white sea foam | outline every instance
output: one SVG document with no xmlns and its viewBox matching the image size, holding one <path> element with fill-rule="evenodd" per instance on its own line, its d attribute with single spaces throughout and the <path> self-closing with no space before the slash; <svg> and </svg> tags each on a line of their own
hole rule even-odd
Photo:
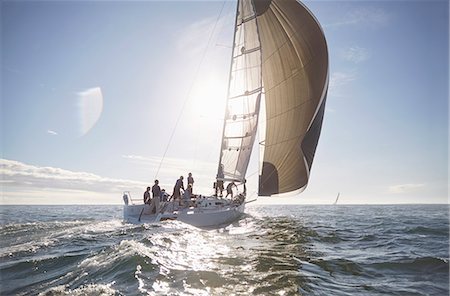
<svg viewBox="0 0 450 296">
<path fill-rule="evenodd" d="M 124 258 L 128 258 L 134 255 L 138 255 L 144 257 L 152 259 L 154 256 L 155 251 L 150 247 L 145 246 L 144 244 L 136 241 L 130 240 L 122 240 L 119 245 L 113 247 L 113 251 L 103 251 L 91 257 L 85 259 L 77 266 L 83 270 L 87 270 L 91 268 L 107 268 L 108 266 L 112 266 L 115 262 L 120 260 Z"/>
<path fill-rule="evenodd" d="M 116 290 L 111 287 L 115 283 L 113 282 L 107 284 L 93 284 L 85 285 L 75 289 L 70 289 L 63 285 L 51 288 L 45 291 L 38 294 L 40 296 L 57 296 L 61 295 L 68 296 L 66 295 L 73 296 L 103 296 L 116 295 Z"/>
</svg>

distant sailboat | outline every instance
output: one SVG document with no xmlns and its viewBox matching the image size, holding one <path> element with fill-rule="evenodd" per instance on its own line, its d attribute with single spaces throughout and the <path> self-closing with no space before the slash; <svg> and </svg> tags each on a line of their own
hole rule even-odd
<svg viewBox="0 0 450 296">
<path fill-rule="evenodd" d="M 336 205 L 338 201 L 340 194 L 339 192 L 334 203 L 332 204 L 335 205 Z"/>
<path fill-rule="evenodd" d="M 329 76 L 327 44 L 322 30 L 317 20 L 305 6 L 295 0 L 238 0 L 236 15 L 227 99 L 216 182 L 219 186 L 225 182 L 233 182 L 244 189 L 232 200 L 211 196 L 195 196 L 193 206 L 188 208 L 168 207 L 172 209 L 157 215 L 147 212 L 144 205 L 125 205 L 124 212 L 125 220 L 139 219 L 152 221 L 166 218 L 175 219 L 197 226 L 212 226 L 231 222 L 239 218 L 244 211 L 246 194 L 246 175 L 259 124 L 263 159 L 260 175 L 258 195 L 273 196 L 286 193 L 299 193 L 306 188 L 323 121 Z M 260 104 L 264 104 L 264 112 L 260 112 Z"/>
</svg>

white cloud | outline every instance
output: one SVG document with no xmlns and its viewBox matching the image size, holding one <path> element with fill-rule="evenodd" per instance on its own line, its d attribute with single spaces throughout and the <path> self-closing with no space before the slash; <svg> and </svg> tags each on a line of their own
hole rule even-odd
<svg viewBox="0 0 450 296">
<path fill-rule="evenodd" d="M 144 182 L 131 180 L 107 178 L 88 172 L 78 172 L 55 167 L 36 166 L 12 160 L 0 159 L 0 172 L 1 176 L 0 185 L 2 189 L 1 204 L 86 204 L 121 203 L 121 196 L 123 191 L 130 191 L 135 199 L 139 200 L 146 187 L 151 185 L 152 181 Z M 217 163 L 166 157 L 161 167 L 160 174 L 160 185 L 170 193 L 177 178 L 181 175 L 187 176 L 187 172 L 192 172 L 195 180 L 194 192 L 204 194 L 212 194 L 212 184 L 216 175 Z M 133 162 L 135 170 L 144 169 L 149 172 L 155 172 L 160 162 L 160 157 L 147 157 L 135 155 L 126 155 L 122 157 Z M 148 176 L 150 181 L 154 176 Z"/>
<path fill-rule="evenodd" d="M 384 10 L 379 8 L 369 7 L 361 7 L 347 12 L 341 19 L 334 23 L 324 25 L 324 27 L 335 28 L 345 26 L 354 26 L 376 28 L 384 26 L 388 23 L 390 19 L 390 15 Z"/>
<path fill-rule="evenodd" d="M 330 79 L 329 86 L 329 92 L 330 96 L 334 96 L 343 97 L 345 96 L 344 92 L 346 87 L 356 80 L 357 76 L 355 72 L 333 72 Z"/>
<path fill-rule="evenodd" d="M 356 74 L 352 73 L 339 72 L 335 72 L 333 73 L 332 73 L 330 81 L 330 88 L 337 87 L 348 84 L 355 80 L 356 78 Z"/>
<path fill-rule="evenodd" d="M 52 130 L 47 130 L 47 133 L 51 135 L 58 135 L 58 133 Z"/>
<path fill-rule="evenodd" d="M 75 172 L 59 168 L 51 167 L 39 167 L 12 160 L 0 159 L 0 172 L 2 176 L 2 188 L 5 198 L 11 197 L 15 195 L 28 196 L 26 192 L 33 192 L 34 197 L 38 192 L 41 196 L 45 196 L 54 191 L 81 192 L 92 192 L 106 194 L 120 194 L 124 191 L 131 190 L 136 190 L 139 192 L 148 185 L 146 183 L 128 180 L 106 178 L 91 173 L 83 172 Z"/>
<path fill-rule="evenodd" d="M 418 190 L 419 190 L 425 186 L 425 184 L 421 184 L 407 183 L 409 184 L 405 184 L 395 185 L 389 186 L 388 191 L 391 193 L 397 194 L 414 192 Z"/>
<path fill-rule="evenodd" d="M 356 46 L 354 46 L 347 49 L 341 53 L 341 57 L 347 60 L 356 64 L 363 62 L 370 58 L 370 54 L 368 50 L 364 48 Z"/>
</svg>

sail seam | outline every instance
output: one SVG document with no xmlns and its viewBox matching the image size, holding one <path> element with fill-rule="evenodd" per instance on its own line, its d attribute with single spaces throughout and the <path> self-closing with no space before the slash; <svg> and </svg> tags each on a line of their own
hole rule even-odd
<svg viewBox="0 0 450 296">
<path fill-rule="evenodd" d="M 310 102 L 314 100 L 312 99 L 310 99 L 306 101 L 291 108 L 284 111 L 280 113 L 278 113 L 269 118 L 267 118 L 267 121 L 270 120 L 274 119 L 278 117 L 294 110 L 297 109 Z"/>
<path fill-rule="evenodd" d="M 301 137 L 298 136 L 292 137 L 289 138 L 276 143 L 270 144 L 265 144 L 265 147 L 270 147 L 284 143 L 294 140 L 298 139 L 298 138 L 302 138 L 307 134 L 305 133 L 299 136 Z"/>
<path fill-rule="evenodd" d="M 283 15 L 277 5 L 274 5 L 274 9 L 277 11 L 280 18 L 283 18 L 286 24 L 293 33 L 288 35 L 286 28 L 284 31 L 288 37 L 286 41 L 283 45 L 288 42 L 292 44 L 292 47 L 295 51 L 298 59 L 301 63 L 302 61 L 299 55 L 297 49 L 292 42 L 292 37 L 298 34 L 293 30 L 292 30 L 287 19 Z M 328 88 L 324 86 L 328 85 L 329 75 L 329 69 L 327 69 L 327 73 L 323 88 L 322 89 L 322 94 L 318 104 L 308 125 L 307 131 L 309 130 L 314 120 L 325 97 Z M 315 23 L 318 24 L 319 28 L 324 36 L 323 31 L 317 20 L 309 10 L 306 6 L 299 2 L 307 11 L 312 18 Z M 302 63 L 303 69 L 310 63 L 314 60 L 313 59 L 309 59 L 306 64 Z M 276 17 L 280 25 L 285 29 L 285 25 L 280 21 L 278 17 Z M 290 77 L 294 75 L 293 73 Z M 275 10 L 272 11 L 275 13 Z M 327 57 L 328 60 L 328 54 Z M 326 40 L 325 43 L 326 45 Z M 280 82 L 281 83 L 284 81 Z"/>
<path fill-rule="evenodd" d="M 282 44 L 281 42 L 280 48 L 281 48 L 287 44 L 291 44 L 296 53 L 296 55 L 298 59 L 302 65 L 302 69 L 306 68 L 311 62 L 312 64 L 313 59 L 310 59 L 306 61 L 302 60 L 299 55 L 297 49 L 293 44 L 292 40 L 293 36 L 297 35 L 297 34 L 294 30 L 290 30 L 294 33 L 288 34 L 286 29 L 285 31 L 285 25 L 281 22 L 279 18 L 283 18 L 283 21 L 284 19 L 287 25 L 288 23 L 286 19 L 280 11 L 280 9 L 275 5 L 274 4 L 274 9 L 276 9 L 277 13 L 275 13 L 275 10 L 272 10 L 274 14 L 276 19 L 280 25 L 284 30 L 284 32 L 287 38 L 286 39 Z M 295 73 L 293 73 L 284 80 L 267 90 L 269 90 L 277 86 L 282 83 L 289 78 L 293 76 L 294 76 Z M 263 62 L 263 63 L 271 58 L 278 51 L 274 51 L 273 53 L 268 56 L 267 57 Z M 314 19 L 316 23 L 318 22 Z M 291 29 L 290 25 L 289 28 Z"/>
</svg>

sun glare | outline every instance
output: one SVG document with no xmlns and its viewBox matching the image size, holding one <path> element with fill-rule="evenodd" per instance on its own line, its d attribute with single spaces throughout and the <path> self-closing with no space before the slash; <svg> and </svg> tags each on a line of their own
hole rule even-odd
<svg viewBox="0 0 450 296">
<path fill-rule="evenodd" d="M 226 81 L 222 81 L 215 76 L 211 76 L 206 78 L 199 81 L 195 86 L 192 92 L 191 98 L 192 98 L 191 108 L 191 112 L 202 118 L 219 120 L 222 121 L 223 119 L 225 110 L 224 109 L 227 90 L 227 85 Z"/>
</svg>

